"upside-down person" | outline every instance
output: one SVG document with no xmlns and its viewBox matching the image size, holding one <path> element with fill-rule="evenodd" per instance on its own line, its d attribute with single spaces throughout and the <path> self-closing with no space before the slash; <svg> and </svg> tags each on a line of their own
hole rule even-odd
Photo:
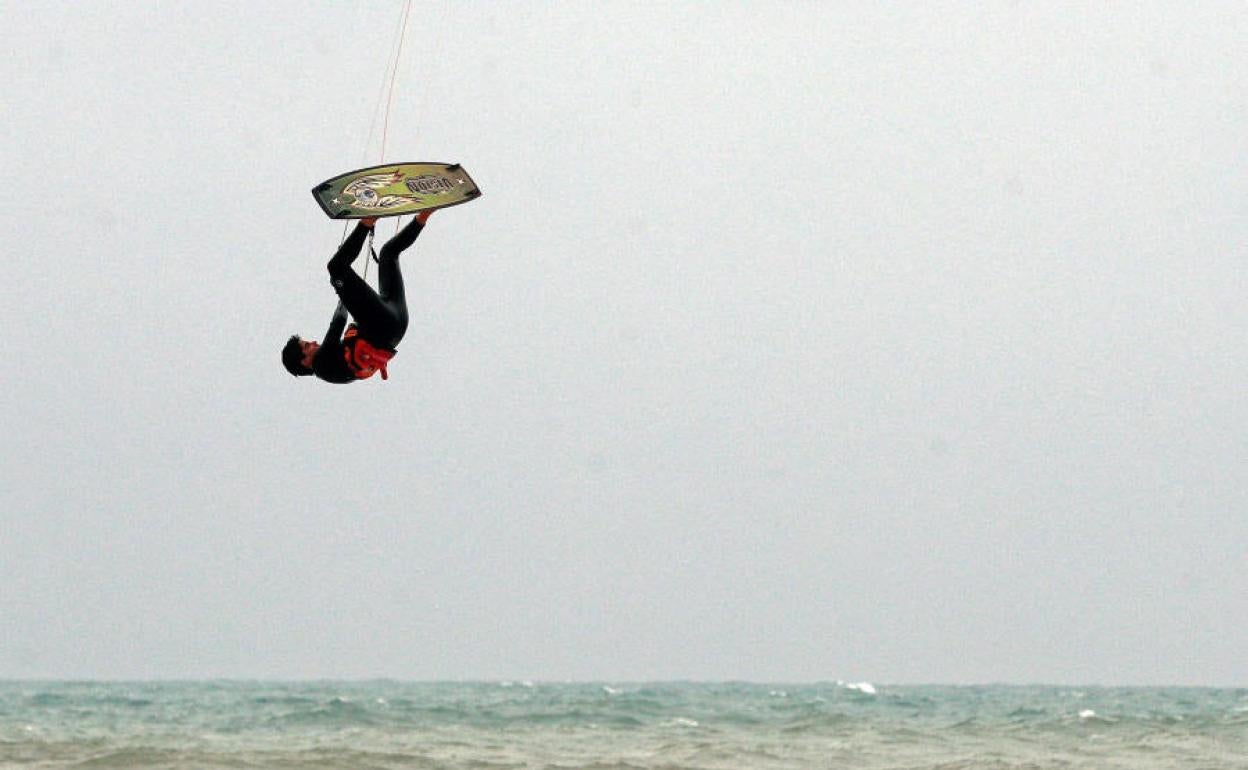
<svg viewBox="0 0 1248 770">
<path fill-rule="evenodd" d="M 378 291 L 374 291 L 351 267 L 376 223 L 376 218 L 361 219 L 327 265 L 332 285 L 340 300 L 322 342 L 304 340 L 292 334 L 282 351 L 282 361 L 286 369 L 294 376 L 314 375 L 325 382 L 345 384 L 368 378 L 379 371 L 383 380 L 388 378 L 386 367 L 406 331 L 409 319 L 399 261 L 400 254 L 413 244 L 433 211 L 426 209 L 381 248 L 378 260 Z M 347 326 L 348 313 L 354 322 Z"/>
</svg>

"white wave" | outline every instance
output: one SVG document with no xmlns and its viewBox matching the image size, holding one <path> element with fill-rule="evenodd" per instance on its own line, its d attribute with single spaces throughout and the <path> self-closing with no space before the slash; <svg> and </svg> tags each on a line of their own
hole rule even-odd
<svg viewBox="0 0 1248 770">
<path fill-rule="evenodd" d="M 1090 719 L 1096 717 L 1096 711 L 1089 709 L 1079 711 L 1078 715 L 1080 719 Z"/>
<path fill-rule="evenodd" d="M 876 689 L 870 682 L 861 682 L 857 683 L 846 683 L 844 686 L 848 689 L 858 691 L 863 693 L 873 695 L 878 694 Z"/>
<path fill-rule="evenodd" d="M 620 694 L 621 690 L 608 686 L 603 685 L 602 689 L 604 693 L 610 696 Z"/>
</svg>

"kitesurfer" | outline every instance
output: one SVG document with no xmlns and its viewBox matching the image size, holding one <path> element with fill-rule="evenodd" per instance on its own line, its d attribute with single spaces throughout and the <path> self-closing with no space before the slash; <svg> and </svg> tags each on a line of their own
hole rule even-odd
<svg viewBox="0 0 1248 770">
<path fill-rule="evenodd" d="M 340 300 L 323 341 L 304 340 L 293 334 L 282 350 L 282 361 L 286 369 L 294 376 L 314 375 L 324 381 L 344 384 L 368 378 L 379 371 L 383 380 L 389 378 L 386 369 L 406 331 L 409 319 L 399 261 L 400 254 L 412 245 L 432 213 L 432 209 L 417 213 L 415 218 L 381 248 L 378 258 L 378 291 L 374 291 L 351 267 L 376 223 L 376 218 L 361 219 L 327 265 L 332 285 Z M 348 314 L 355 320 L 347 327 Z"/>
</svg>

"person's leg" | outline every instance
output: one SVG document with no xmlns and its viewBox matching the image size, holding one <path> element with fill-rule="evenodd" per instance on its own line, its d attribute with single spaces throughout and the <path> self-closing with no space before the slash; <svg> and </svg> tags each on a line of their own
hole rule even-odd
<svg viewBox="0 0 1248 770">
<path fill-rule="evenodd" d="M 395 323 L 395 315 L 391 309 L 361 277 L 348 267 L 345 271 L 331 273 L 333 286 L 344 306 L 366 338 L 373 342 L 377 330 L 388 336 Z M 371 332 L 365 335 L 365 329 Z"/>
<path fill-rule="evenodd" d="M 376 329 L 368 341 L 391 348 L 396 347 L 404 335 L 409 321 L 404 285 L 399 260 L 400 255 L 415 242 L 433 211 L 422 211 L 397 234 L 383 246 L 379 255 L 378 280 L 380 297 L 391 313 L 394 322 L 388 329 Z"/>
<path fill-rule="evenodd" d="M 379 292 L 384 300 L 405 306 L 405 294 L 398 257 L 415 242 L 431 212 L 421 212 L 382 247 L 379 257 Z"/>
<path fill-rule="evenodd" d="M 392 312 L 373 289 L 350 267 L 358 257 L 366 239 L 371 232 L 374 220 L 366 220 L 359 223 L 340 247 L 327 266 L 334 289 L 362 332 L 365 328 L 386 330 L 394 324 Z"/>
<path fill-rule="evenodd" d="M 362 223 L 357 223 L 356 227 L 344 241 L 329 262 L 327 266 L 331 276 L 345 272 L 350 272 L 350 266 L 357 259 L 368 236 L 372 232 L 372 228 Z"/>
<path fill-rule="evenodd" d="M 379 257 L 378 272 L 378 280 L 380 292 L 379 301 L 386 309 L 390 322 L 384 326 L 378 325 L 364 337 L 374 344 L 389 348 L 395 348 L 404 335 L 408 324 L 408 312 L 405 297 L 404 285 L 397 253 L 386 254 L 383 246 L 383 255 Z M 364 328 L 361 324 L 361 334 L 364 334 Z"/>
</svg>

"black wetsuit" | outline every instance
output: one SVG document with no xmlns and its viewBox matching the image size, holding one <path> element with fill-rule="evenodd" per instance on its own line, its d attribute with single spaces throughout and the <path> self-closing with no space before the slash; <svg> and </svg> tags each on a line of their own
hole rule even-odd
<svg viewBox="0 0 1248 770">
<path fill-rule="evenodd" d="M 312 361 L 312 368 L 318 378 L 331 383 L 348 383 L 357 381 L 354 371 L 347 365 L 343 338 L 348 312 L 358 327 L 359 336 L 376 348 L 393 351 L 405 335 L 409 319 L 399 261 L 400 253 L 413 244 L 423 227 L 421 222 L 413 220 L 383 246 L 379 254 L 378 275 L 379 291 L 375 292 L 351 267 L 372 228 L 359 223 L 327 265 L 332 284 L 341 301 Z"/>
</svg>

